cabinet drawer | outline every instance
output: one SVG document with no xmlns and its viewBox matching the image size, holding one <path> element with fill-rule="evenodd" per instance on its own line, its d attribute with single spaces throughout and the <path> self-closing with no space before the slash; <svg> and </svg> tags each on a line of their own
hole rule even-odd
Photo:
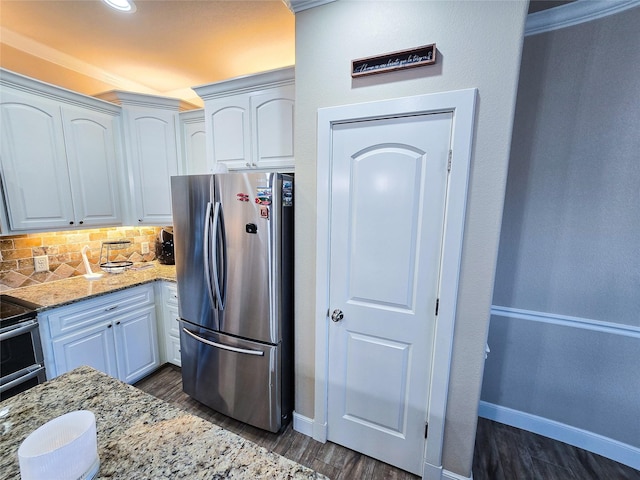
<svg viewBox="0 0 640 480">
<path fill-rule="evenodd" d="M 65 335 L 78 329 L 83 328 L 100 321 L 141 307 L 154 304 L 154 294 L 152 285 L 144 285 L 84 301 L 68 306 L 53 310 L 47 315 L 51 336 L 53 338 Z"/>
</svg>

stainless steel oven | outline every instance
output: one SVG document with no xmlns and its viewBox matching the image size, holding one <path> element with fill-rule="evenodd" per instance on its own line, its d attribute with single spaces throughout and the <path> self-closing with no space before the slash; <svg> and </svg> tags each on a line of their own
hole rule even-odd
<svg viewBox="0 0 640 480">
<path fill-rule="evenodd" d="M 6 295 L 0 295 L 0 400 L 6 399 L 46 380 L 43 356 L 36 311 L 38 305 Z"/>
</svg>

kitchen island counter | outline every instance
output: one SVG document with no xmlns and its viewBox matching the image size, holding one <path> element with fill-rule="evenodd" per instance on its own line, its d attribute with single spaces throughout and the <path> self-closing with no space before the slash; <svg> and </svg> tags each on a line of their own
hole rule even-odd
<svg viewBox="0 0 640 480">
<path fill-rule="evenodd" d="M 323 475 L 252 443 L 205 420 L 187 413 L 167 403 L 89 367 L 80 367 L 0 403 L 0 478 L 18 478 L 19 470 L 17 451 L 23 440 L 34 430 L 51 419 L 75 410 L 88 410 L 95 413 L 100 467 L 97 478 L 124 479 L 301 479 L 327 479 Z"/>
<path fill-rule="evenodd" d="M 59 307 L 83 300 L 151 282 L 164 280 L 176 282 L 176 270 L 174 265 L 163 265 L 156 262 L 149 262 L 117 274 L 104 273 L 99 279 L 89 280 L 82 276 L 77 276 L 57 281 L 13 289 L 7 292 L 11 296 L 40 305 L 39 311 Z"/>
</svg>

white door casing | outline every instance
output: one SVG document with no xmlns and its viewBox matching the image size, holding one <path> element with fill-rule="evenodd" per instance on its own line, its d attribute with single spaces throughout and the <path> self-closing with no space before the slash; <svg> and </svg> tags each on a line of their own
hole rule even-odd
<svg viewBox="0 0 640 480">
<path fill-rule="evenodd" d="M 448 159 L 453 113 L 445 112 L 335 124 L 333 130 L 331 220 L 330 309 L 342 311 L 345 318 L 329 326 L 328 439 L 416 474 L 421 474 L 424 445 L 433 330 L 435 322 Z"/>
<path fill-rule="evenodd" d="M 413 412 L 413 423 L 426 413 L 430 429 L 425 451 L 418 439 L 418 449 L 408 454 L 414 467 L 402 467 L 423 473 L 423 478 L 440 478 L 442 445 L 461 251 L 476 93 L 475 89 L 320 109 L 318 113 L 318 190 L 316 325 L 316 378 L 314 438 L 321 441 L 352 436 L 364 444 L 375 445 L 373 431 L 384 432 L 391 438 L 407 436 L 401 430 L 409 428 L 414 439 L 417 431 L 424 432 L 424 420 L 418 425 L 406 425 L 416 402 L 423 402 L 422 413 Z M 346 175 L 333 155 L 336 147 L 341 145 L 343 133 L 355 125 L 377 125 L 384 131 L 385 122 L 394 117 L 401 122 L 419 124 L 422 118 L 441 125 L 437 137 L 445 137 L 444 148 L 448 153 L 449 137 L 452 154 L 451 170 L 446 191 L 431 188 L 416 189 L 418 178 L 410 173 L 412 168 L 421 180 L 430 168 L 419 167 L 419 153 L 411 160 L 410 149 L 388 144 L 375 161 L 371 149 L 360 153 L 359 162 L 352 162 L 348 169 L 358 168 L 355 193 L 346 184 L 354 171 Z M 374 199 L 366 203 L 359 181 L 368 177 L 374 182 L 376 169 L 384 165 L 383 158 L 405 166 L 385 171 L 394 182 L 414 181 L 412 188 L 399 192 L 399 198 L 388 195 L 392 210 L 403 202 L 412 205 L 411 211 L 392 219 L 388 229 L 415 229 L 417 243 L 413 244 L 406 237 L 400 238 L 413 253 L 402 252 L 390 255 L 381 267 L 382 271 L 399 270 L 392 265 L 404 262 L 404 276 L 399 283 L 391 279 L 381 282 L 381 289 L 366 278 L 380 273 L 380 265 L 365 261 L 368 255 L 375 255 L 379 244 L 362 242 L 360 227 L 377 222 L 376 217 L 380 205 Z M 377 323 L 371 311 L 383 316 L 417 316 L 423 318 L 414 327 L 421 331 L 422 352 L 411 351 L 412 338 L 390 339 L 375 329 L 363 334 L 354 320 L 359 317 L 357 309 L 368 303 L 376 305 L 366 315 L 373 318 L 369 325 Z M 396 404 L 382 415 L 382 406 L 389 398 L 373 398 L 370 392 L 362 396 L 351 387 L 369 389 L 376 380 L 380 380 L 394 394 Z M 411 376 L 396 374 L 404 369 L 419 371 L 414 361 L 426 373 L 421 392 L 412 397 L 411 389 L 403 381 Z M 336 324 L 330 321 L 328 313 L 340 295 L 349 300 L 345 304 L 345 320 Z M 354 369 L 342 369 L 343 383 L 352 385 L 343 390 L 332 382 L 337 366 L 346 362 L 344 354 L 356 361 Z M 382 448 L 375 446 L 371 454 L 387 462 L 386 450 L 403 450 L 383 442 Z M 419 236 L 431 230 L 437 209 L 440 215 L 434 236 L 437 246 Z M 351 258 L 336 256 L 336 245 L 347 245 L 356 254 Z M 433 261 L 441 265 L 435 267 L 435 278 L 419 280 L 420 271 L 434 272 Z M 358 353 L 374 357 L 359 371 Z M 415 261 L 428 263 L 430 268 L 405 268 Z M 395 241 L 393 234 L 382 233 L 382 245 Z M 436 295 L 440 300 L 439 314 L 433 326 Z M 347 198 L 352 206 L 346 210 L 335 206 Z M 388 363 L 378 354 L 383 351 L 392 352 Z M 422 234 L 421 218 L 431 219 Z M 421 283 L 428 286 L 429 292 L 417 291 Z M 423 203 L 427 208 L 437 205 L 430 213 L 421 210 Z M 376 295 L 376 302 L 358 299 L 363 293 L 367 300 Z M 423 195 L 434 195 L 426 201 L 417 201 Z M 333 350 L 333 343 L 349 348 Z M 345 218 L 352 222 L 357 211 L 353 227 L 345 223 Z M 441 166 L 446 176 L 446 156 Z M 417 272 L 418 276 L 406 275 L 407 271 Z M 442 180 L 442 171 L 434 174 Z M 432 137 L 426 144 L 435 145 Z M 403 404 L 397 401 L 403 395 Z M 336 283 L 341 276 L 345 281 Z M 378 271 L 366 271 L 372 267 Z"/>
</svg>

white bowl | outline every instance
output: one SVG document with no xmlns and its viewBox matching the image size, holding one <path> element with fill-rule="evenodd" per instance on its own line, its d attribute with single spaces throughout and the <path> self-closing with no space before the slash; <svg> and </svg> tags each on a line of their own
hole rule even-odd
<svg viewBox="0 0 640 480">
<path fill-rule="evenodd" d="M 77 480 L 85 480 L 93 478 L 97 474 L 99 467 L 99 459 L 97 451 L 97 438 L 95 416 L 91 411 L 82 410 L 68 413 L 53 419 L 41 426 L 33 432 L 23 441 L 18 450 L 20 472 L 23 480 Z"/>
</svg>

